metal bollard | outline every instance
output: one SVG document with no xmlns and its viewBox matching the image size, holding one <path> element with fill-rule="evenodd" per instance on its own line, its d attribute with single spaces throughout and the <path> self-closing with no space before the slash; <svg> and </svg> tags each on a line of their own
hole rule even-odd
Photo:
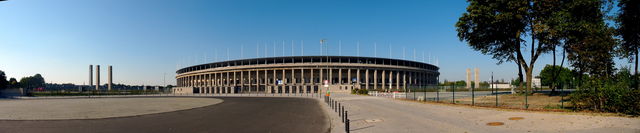
<svg viewBox="0 0 640 133">
<path fill-rule="evenodd" d="M 347 118 L 346 117 L 345 124 L 345 129 L 346 133 L 349 133 L 350 131 L 350 120 Z"/>
<path fill-rule="evenodd" d="M 340 118 L 342 115 L 341 113 L 342 109 L 341 111 L 342 108 L 341 103 L 338 103 L 338 114 Z"/>
<path fill-rule="evenodd" d="M 341 113 L 340 111 L 342 118 L 341 116 L 341 120 L 344 124 L 345 120 L 346 117 L 345 114 L 344 106 L 341 107 Z"/>
</svg>

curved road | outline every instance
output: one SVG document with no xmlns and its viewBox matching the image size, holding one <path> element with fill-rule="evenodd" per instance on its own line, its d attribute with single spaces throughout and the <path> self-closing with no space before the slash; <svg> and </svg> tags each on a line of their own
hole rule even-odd
<svg viewBox="0 0 640 133">
<path fill-rule="evenodd" d="M 222 98 L 216 97 L 225 101 L 219 104 L 181 111 L 153 114 L 129 117 L 85 120 L 56 120 L 36 121 L 28 120 L 24 121 L 20 120 L 0 120 L 0 132 L 22 133 L 43 132 L 57 132 L 66 133 L 89 132 L 99 133 L 108 132 L 115 132 L 122 133 L 129 132 L 133 133 L 148 132 L 158 133 L 167 132 L 187 132 L 191 133 L 206 132 L 283 132 L 310 133 L 324 133 L 329 132 L 329 122 L 318 101 L 313 99 L 301 98 L 247 97 L 224 97 Z"/>
</svg>

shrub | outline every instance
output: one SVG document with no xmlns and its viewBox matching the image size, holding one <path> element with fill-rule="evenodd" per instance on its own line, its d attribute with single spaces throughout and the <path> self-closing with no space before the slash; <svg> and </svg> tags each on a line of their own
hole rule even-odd
<svg viewBox="0 0 640 133">
<path fill-rule="evenodd" d="M 351 93 L 353 94 L 364 95 L 368 95 L 368 90 L 364 89 L 352 89 Z"/>
<path fill-rule="evenodd" d="M 578 90 L 570 94 L 570 101 L 574 106 L 574 110 L 590 110 L 603 112 L 607 112 L 622 113 L 630 115 L 640 115 L 640 90 L 636 89 L 631 89 L 630 85 L 628 81 L 629 76 L 620 76 L 618 75 L 614 78 L 592 79 L 588 79 Z"/>
</svg>

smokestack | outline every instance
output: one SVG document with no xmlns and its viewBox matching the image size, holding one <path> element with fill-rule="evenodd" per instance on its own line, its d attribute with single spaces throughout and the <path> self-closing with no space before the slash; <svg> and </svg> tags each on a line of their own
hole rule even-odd
<svg viewBox="0 0 640 133">
<path fill-rule="evenodd" d="M 90 65 L 89 68 L 89 82 L 88 80 L 89 86 L 91 86 L 93 85 L 93 65 Z"/>
<path fill-rule="evenodd" d="M 96 81 L 95 89 L 98 90 L 99 90 L 100 86 L 100 65 L 96 65 L 96 70 L 95 74 L 96 73 L 95 77 Z"/>
<path fill-rule="evenodd" d="M 479 74 L 479 68 L 475 68 L 474 73 L 475 71 L 474 77 L 475 75 L 474 79 L 475 83 L 475 88 L 479 88 L 480 87 Z"/>
<path fill-rule="evenodd" d="M 112 67 L 110 64 L 108 67 L 108 90 L 110 91 L 112 88 Z"/>
<path fill-rule="evenodd" d="M 466 88 L 470 90 L 469 91 L 471 90 L 471 70 L 468 68 L 467 67 L 466 74 Z"/>
</svg>

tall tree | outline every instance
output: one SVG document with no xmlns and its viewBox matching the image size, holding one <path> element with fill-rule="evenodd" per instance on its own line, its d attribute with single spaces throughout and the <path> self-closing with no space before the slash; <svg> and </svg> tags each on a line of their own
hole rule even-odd
<svg viewBox="0 0 640 133">
<path fill-rule="evenodd" d="M 6 80 L 6 76 L 4 71 L 0 70 L 0 89 L 4 89 L 8 87 L 8 81 Z"/>
<path fill-rule="evenodd" d="M 556 5 L 551 2 L 543 0 L 522 0 L 518 1 L 508 0 L 469 0 L 469 5 L 466 12 L 461 16 L 456 24 L 458 36 L 462 41 L 466 41 L 473 49 L 479 51 L 484 54 L 491 55 L 494 59 L 498 60 L 498 64 L 505 62 L 512 61 L 516 62 L 519 68 L 524 69 L 526 77 L 526 86 L 527 90 L 531 89 L 532 73 L 536 62 L 539 56 L 552 50 L 554 44 L 556 45 L 550 36 L 550 30 L 555 27 L 545 26 L 547 22 L 552 20 L 548 14 L 553 12 L 555 8 L 548 9 Z M 524 60 L 527 47 L 530 50 L 528 60 Z"/>
<path fill-rule="evenodd" d="M 563 21 L 562 31 L 565 36 L 565 48 L 567 52 L 567 57 L 573 68 L 577 70 L 582 76 L 582 73 L 587 73 L 594 77 L 609 77 L 614 71 L 614 66 L 613 57 L 616 41 L 613 37 L 614 33 L 614 29 L 608 26 L 605 22 L 605 15 L 607 10 L 602 10 L 609 1 L 599 0 L 578 0 L 567 3 L 565 10 L 567 10 L 563 17 Z"/>
<path fill-rule="evenodd" d="M 637 89 L 639 83 L 637 78 L 638 72 L 638 57 L 640 45 L 640 0 L 619 0 L 618 7 L 621 7 L 617 17 L 616 21 L 618 25 L 617 33 L 622 39 L 622 40 L 619 46 L 619 49 L 623 55 L 623 57 L 627 57 L 630 62 L 634 59 L 635 68 L 634 75 L 636 75 L 636 78 L 634 78 L 634 85 L 633 87 Z"/>
</svg>

